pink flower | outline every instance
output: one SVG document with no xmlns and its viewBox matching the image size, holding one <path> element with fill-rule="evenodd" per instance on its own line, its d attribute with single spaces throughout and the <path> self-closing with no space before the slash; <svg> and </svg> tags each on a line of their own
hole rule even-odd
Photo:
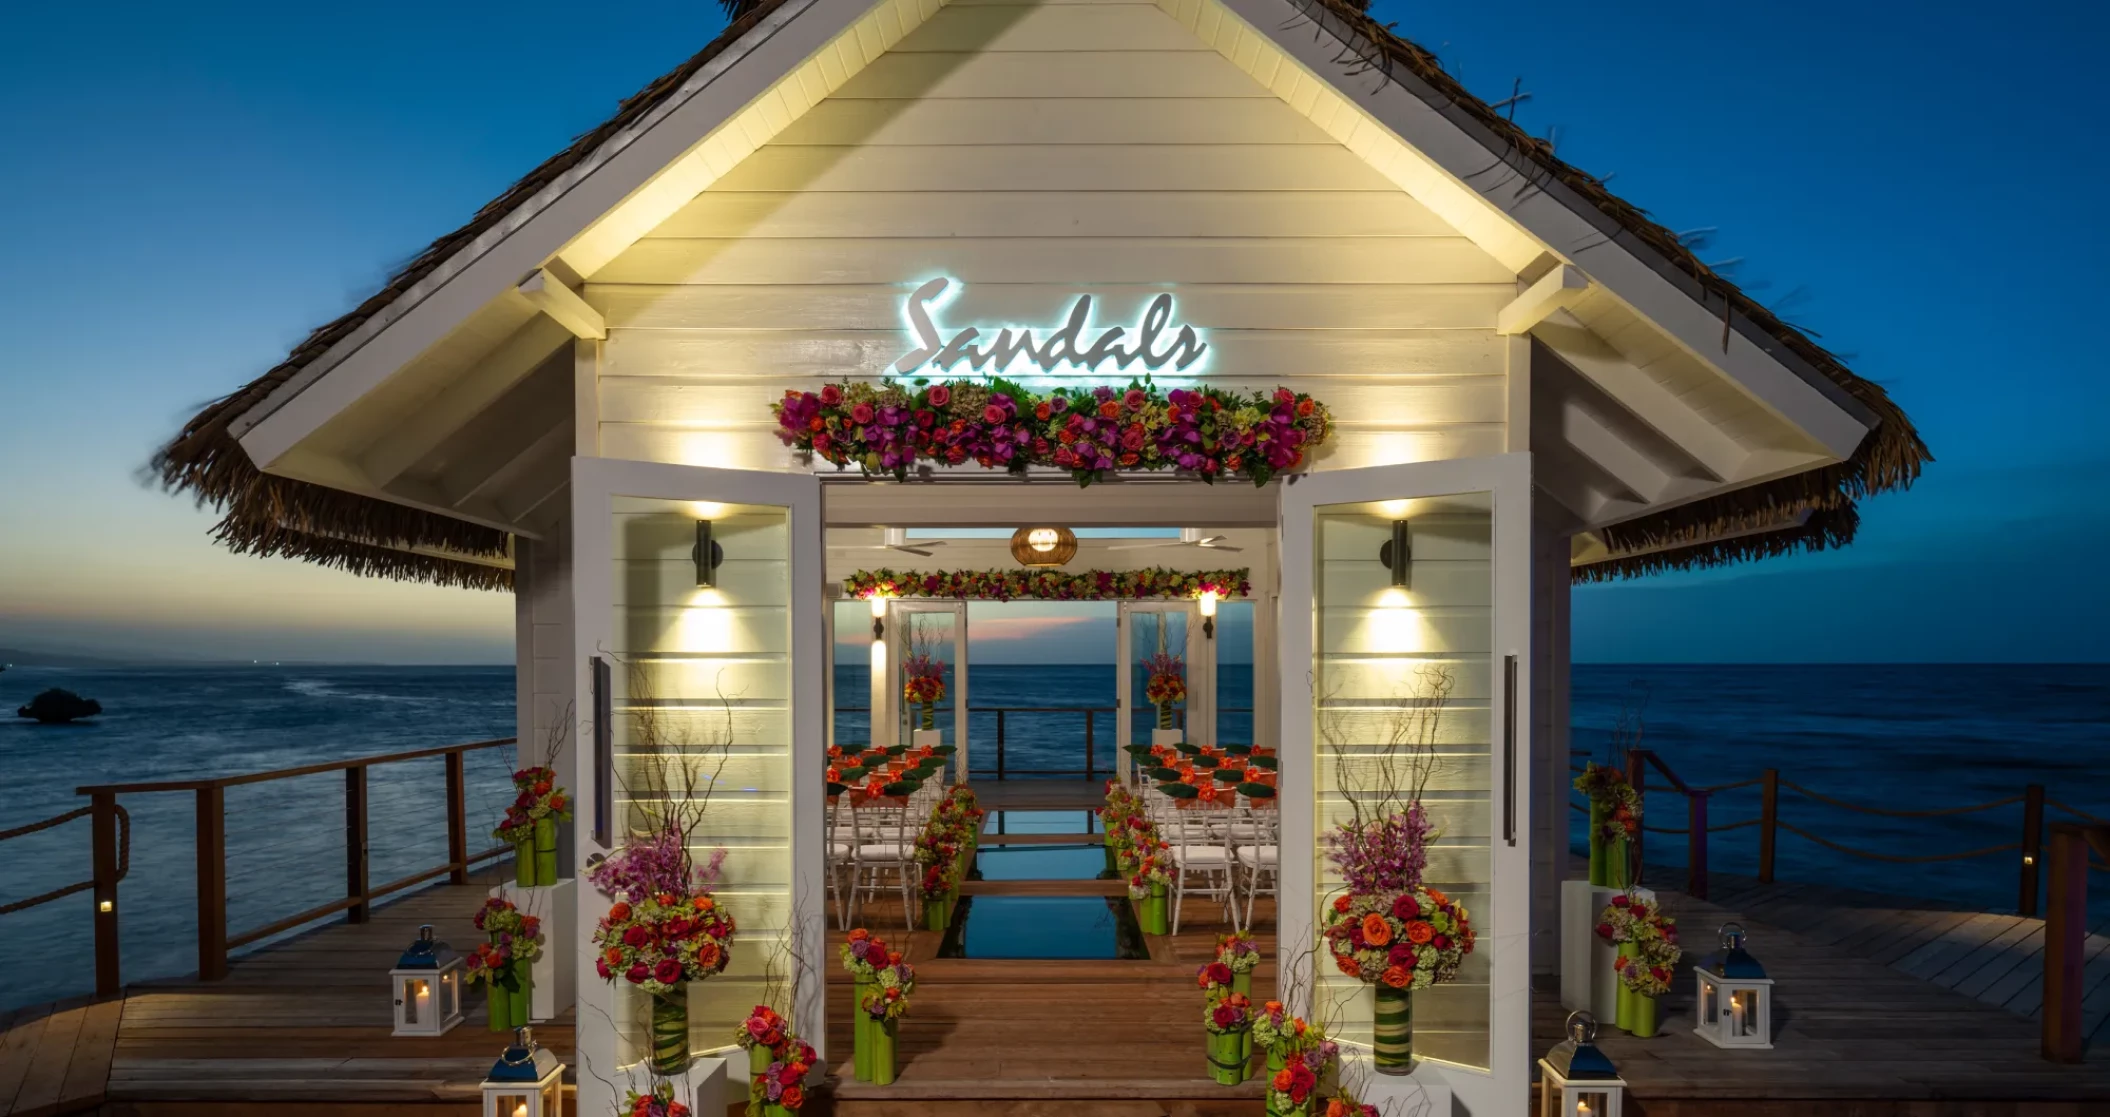
<svg viewBox="0 0 2110 1117">
<path fill-rule="evenodd" d="M 838 386 L 831 384 L 823 387 L 819 394 L 819 400 L 824 406 L 833 407 L 840 404 L 842 399 L 842 392 Z"/>
<path fill-rule="evenodd" d="M 869 403 L 860 402 L 851 408 L 851 417 L 853 422 L 861 426 L 869 424 L 874 420 L 874 410 Z"/>
<path fill-rule="evenodd" d="M 1006 418 L 1005 410 L 994 402 L 984 406 L 982 417 L 986 423 L 997 424 L 1004 422 Z"/>
<path fill-rule="evenodd" d="M 1148 397 L 1141 389 L 1130 389 L 1124 394 L 1123 402 L 1129 411 L 1140 411 L 1147 403 Z"/>
<path fill-rule="evenodd" d="M 932 407 L 945 407 L 949 402 L 951 397 L 950 388 L 943 384 L 939 384 L 931 387 L 928 392 L 928 401 Z"/>
</svg>

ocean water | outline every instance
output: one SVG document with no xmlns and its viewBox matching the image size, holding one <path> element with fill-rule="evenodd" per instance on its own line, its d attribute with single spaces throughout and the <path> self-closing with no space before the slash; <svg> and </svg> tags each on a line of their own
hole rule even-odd
<svg viewBox="0 0 2110 1117">
<path fill-rule="evenodd" d="M 1775 766 L 1785 779 L 1841 800 L 1898 810 L 1936 809 L 2017 795 L 2032 781 L 2071 806 L 2110 817 L 2110 665 L 2004 666 L 1580 666 L 1574 670 L 1572 721 L 1576 755 L 1605 754 L 1622 707 L 1644 707 L 1643 738 L 1691 785 L 1733 782 Z M 512 668 L 41 669 L 17 667 L 0 675 L 0 708 L 9 711 L 46 686 L 65 686 L 101 700 L 107 712 L 92 723 L 52 728 L 0 717 L 0 831 L 84 805 L 76 786 L 228 774 L 506 736 L 513 732 Z M 342 895 L 342 778 L 331 773 L 228 790 L 229 916 L 232 928 L 248 928 Z M 195 968 L 193 797 L 185 793 L 124 796 L 133 824 L 130 873 L 120 887 L 120 923 L 127 980 L 180 974 Z M 975 707 L 1072 707 L 1072 711 L 1005 716 L 1006 775 L 1084 770 L 1082 707 L 1112 708 L 1116 681 L 1110 665 L 975 666 L 970 680 Z M 1933 864 L 1892 864 L 1845 857 L 1783 832 L 1777 869 L 1782 880 L 1811 879 L 2011 909 L 2016 900 L 2017 854 Z M 92 987 L 89 898 L 83 893 L 0 918 L 0 1008 L 85 992 Z M 392 880 L 445 859 L 442 763 L 436 758 L 375 769 L 370 786 L 373 882 Z M 1782 818 L 1846 845 L 1908 856 L 2018 842 L 2020 806 L 1939 819 L 1894 819 L 1850 813 L 1783 792 Z M 0 844 L 0 905 L 88 877 L 88 828 L 84 820 Z M 471 846 L 478 849 L 509 798 L 510 749 L 470 753 Z M 1709 861 L 1720 872 L 1755 870 L 1755 827 L 1713 837 Z M 1251 669 L 1224 665 L 1218 682 L 1224 707 L 1251 707 Z M 1755 788 L 1716 795 L 1711 814 L 1719 824 L 1757 815 Z M 978 780 L 993 777 L 995 714 L 974 713 Z M 1115 754 L 1112 713 L 1095 714 L 1095 773 L 1103 778 Z M 1650 825 L 1683 825 L 1683 800 L 1660 792 L 1650 796 Z M 1684 836 L 1648 835 L 1650 862 L 1682 865 Z M 852 664 L 836 680 L 846 705 L 865 692 L 862 669 Z M 838 740 L 863 740 L 865 714 L 838 713 Z M 1222 740 L 1251 739 L 1250 715 L 1225 715 Z M 2110 915 L 2110 874 L 2097 874 L 2092 909 Z M 1580 814 L 1570 838 L 1582 844 Z"/>
</svg>

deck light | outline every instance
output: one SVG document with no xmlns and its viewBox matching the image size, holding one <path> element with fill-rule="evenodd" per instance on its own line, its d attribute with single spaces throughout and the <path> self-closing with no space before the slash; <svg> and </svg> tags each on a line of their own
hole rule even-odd
<svg viewBox="0 0 2110 1117">
<path fill-rule="evenodd" d="M 1077 550 L 1077 537 L 1067 528 L 1051 526 L 1021 528 L 1014 532 L 1010 542 L 1010 553 L 1017 562 L 1028 567 L 1061 567 L 1074 558 Z"/>
<path fill-rule="evenodd" d="M 698 519 L 696 523 L 696 542 L 691 554 L 696 570 L 696 586 L 700 588 L 715 588 L 715 570 L 724 560 L 723 548 L 713 539 L 713 526 L 710 520 Z"/>
<path fill-rule="evenodd" d="M 1203 621 L 1202 627 L 1205 638 L 1213 639 L 1218 600 L 1218 592 L 1213 589 L 1205 589 L 1199 596 L 1199 611 Z"/>
<path fill-rule="evenodd" d="M 1764 968 L 1744 949 L 1746 935 L 1742 925 L 1731 922 L 1720 929 L 1721 952 L 1704 957 L 1695 967 L 1697 1035 L 1721 1048 L 1770 1049 L 1772 980 L 1766 976 Z"/>
<path fill-rule="evenodd" d="M 417 939 L 404 951 L 390 976 L 394 994 L 394 1036 L 435 1036 L 443 1034 L 461 1022 L 460 1002 L 462 961 L 446 945 L 434 939 L 432 925 L 420 925 Z"/>
<path fill-rule="evenodd" d="M 1391 538 L 1380 547 L 1379 560 L 1390 570 L 1392 587 L 1402 589 L 1410 588 L 1411 556 L 1411 536 L 1408 520 L 1394 520 L 1391 526 Z"/>
<path fill-rule="evenodd" d="M 528 1027 L 515 1030 L 515 1041 L 500 1056 L 481 1085 L 484 1117 L 558 1117 L 561 1113 L 561 1094 L 564 1065 L 558 1057 L 535 1042 Z"/>
<path fill-rule="evenodd" d="M 1621 1117 L 1625 1084 L 1610 1059 L 1594 1045 L 1597 1023 L 1588 1012 L 1576 1012 L 1567 1017 L 1566 1029 L 1569 1038 L 1553 1047 L 1539 1062 L 1542 1080 L 1540 1117 Z"/>
</svg>

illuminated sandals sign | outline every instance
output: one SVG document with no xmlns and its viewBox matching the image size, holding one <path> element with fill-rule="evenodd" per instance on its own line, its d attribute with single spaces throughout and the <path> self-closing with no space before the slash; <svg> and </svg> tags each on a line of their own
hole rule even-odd
<svg viewBox="0 0 2110 1117">
<path fill-rule="evenodd" d="M 1091 331 L 1092 295 L 1078 295 L 1064 324 L 1040 338 L 1029 328 L 1014 326 L 991 327 L 995 334 L 986 347 L 975 344 L 985 331 L 972 325 L 947 333 L 937 320 L 937 313 L 964 286 L 949 278 L 935 278 L 918 287 L 904 303 L 903 313 L 917 346 L 893 365 L 895 373 L 940 375 L 961 371 L 995 375 L 1018 371 L 1017 365 L 1046 374 L 1090 372 L 1109 365 L 1123 371 L 1138 363 L 1148 372 L 1181 373 L 1195 368 L 1209 348 L 1195 327 L 1173 324 L 1173 296 L 1160 293 L 1147 304 L 1130 337 L 1127 327 L 1113 326 L 1101 330 L 1086 344 Z"/>
</svg>

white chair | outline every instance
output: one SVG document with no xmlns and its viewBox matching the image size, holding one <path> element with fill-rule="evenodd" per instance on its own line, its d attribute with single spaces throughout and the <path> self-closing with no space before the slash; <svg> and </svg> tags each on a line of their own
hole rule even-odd
<svg viewBox="0 0 2110 1117">
<path fill-rule="evenodd" d="M 1278 896 L 1280 808 L 1258 809 L 1243 805 L 1237 812 L 1242 817 L 1233 823 L 1233 835 L 1243 833 L 1246 837 L 1233 839 L 1235 874 L 1244 877 L 1245 907 L 1239 930 L 1249 929 L 1252 924 L 1254 899 L 1263 887 L 1272 898 Z"/>
<path fill-rule="evenodd" d="M 886 886 L 886 876 L 891 872 L 903 904 L 905 928 L 913 930 L 914 910 L 911 898 L 912 882 L 916 879 L 915 844 L 916 831 L 909 829 L 909 808 L 890 805 L 867 805 L 853 809 L 854 872 L 853 877 L 852 921 L 856 919 L 857 909 L 867 897 L 876 897 Z"/>
<path fill-rule="evenodd" d="M 1237 912 L 1233 891 L 1233 853 L 1224 821 L 1220 816 L 1228 814 L 1228 810 L 1203 808 L 1181 809 L 1171 809 L 1174 907 L 1170 930 L 1176 935 L 1180 927 L 1184 896 L 1190 892 L 1219 900 L 1225 907 L 1225 921 L 1235 924 Z"/>
<path fill-rule="evenodd" d="M 829 800 L 825 810 L 826 846 L 826 865 L 830 898 L 841 930 L 847 931 L 850 927 L 850 918 L 854 908 L 855 852 L 853 808 L 840 795 Z M 847 873 L 850 877 L 853 895 L 846 897 L 841 878 Z"/>
</svg>

